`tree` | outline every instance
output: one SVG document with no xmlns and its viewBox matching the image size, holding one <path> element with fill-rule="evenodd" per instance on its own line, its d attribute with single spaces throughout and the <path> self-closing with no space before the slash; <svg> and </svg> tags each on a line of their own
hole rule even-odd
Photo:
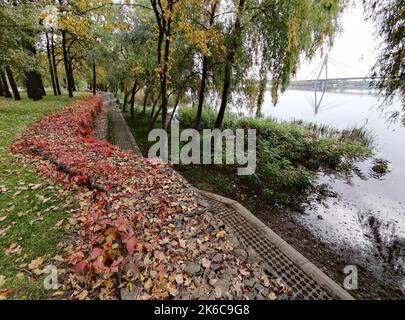
<svg viewBox="0 0 405 320">
<path fill-rule="evenodd" d="M 26 80 L 29 97 L 42 98 L 43 89 L 42 86 L 42 81 L 36 69 L 37 65 L 35 45 L 38 39 L 39 33 L 39 26 L 37 18 L 38 14 L 38 8 L 34 3 L 23 1 L 6 1 L 1 5 L 0 16 L 0 20 L 2 24 L 0 31 L 0 67 L 5 68 L 10 81 L 10 85 L 14 92 L 16 100 L 19 96 L 14 73 L 11 69 L 22 78 Z M 32 95 L 34 88 L 38 95 Z"/>
<path fill-rule="evenodd" d="M 46 40 L 46 45 L 47 55 L 50 73 L 51 80 L 54 93 L 55 96 L 59 95 L 58 94 L 55 77 L 54 66 L 52 61 L 52 57 L 50 45 L 49 36 L 47 32 L 45 32 Z"/>
<path fill-rule="evenodd" d="M 232 87 L 236 87 L 238 83 L 242 83 L 249 66 L 256 65 L 255 60 L 260 62 L 257 69 L 261 70 L 262 88 L 267 86 L 264 81 L 270 74 L 271 80 L 273 102 L 277 103 L 278 92 L 286 89 L 291 76 L 295 74 L 301 56 L 311 59 L 318 49 L 325 45 L 330 44 L 334 34 L 338 29 L 338 22 L 337 17 L 341 13 L 346 1 L 328 0 L 317 1 L 307 0 L 298 1 L 248 0 L 240 0 L 235 4 L 233 24 L 227 27 L 230 31 L 225 38 L 227 51 L 226 62 L 224 68 L 221 104 L 219 110 L 215 125 L 216 128 L 221 128 Z"/>
<path fill-rule="evenodd" d="M 397 96 L 403 105 L 403 111 L 405 111 L 405 2 L 402 0 L 363 0 L 365 6 L 368 18 L 376 23 L 377 35 L 381 38 L 380 53 L 376 63 L 372 71 L 373 85 L 379 92 L 385 104 L 391 104 Z M 405 124 L 405 115 L 402 115 L 402 120 Z M 400 114 L 397 113 L 392 116 L 396 117 Z"/>
<path fill-rule="evenodd" d="M 188 44 L 194 47 L 198 56 L 201 61 L 201 79 L 198 91 L 198 101 L 197 112 L 195 122 L 195 128 L 200 128 L 201 119 L 209 77 L 209 73 L 212 68 L 212 63 L 217 50 L 222 55 L 221 34 L 217 23 L 218 13 L 220 5 L 220 0 L 205 0 L 194 4 L 194 6 L 187 11 L 182 18 L 182 21 L 191 21 L 187 23 L 182 22 L 181 26 Z"/>
<path fill-rule="evenodd" d="M 221 104 L 219 109 L 217 118 L 215 122 L 215 128 L 221 128 L 224 118 L 226 107 L 227 106 L 232 79 L 232 69 L 235 62 L 237 51 L 242 43 L 242 34 L 243 28 L 241 20 L 243 14 L 245 9 L 246 0 L 239 0 L 239 2 L 235 20 L 232 31 L 230 36 L 231 38 L 230 43 L 227 49 L 228 51 L 226 59 L 224 74 L 224 78 L 222 94 Z"/>
<path fill-rule="evenodd" d="M 84 0 L 73 2 L 62 0 L 58 0 L 56 5 L 44 11 L 44 17 L 51 15 L 57 15 L 53 20 L 52 27 L 60 33 L 60 37 L 62 52 L 62 58 L 64 65 L 64 69 L 66 76 L 66 86 L 68 91 L 69 97 L 73 97 L 73 93 L 76 89 L 74 74 L 74 70 L 81 66 L 84 57 L 83 52 L 92 44 L 94 39 L 93 32 L 94 25 L 97 25 L 97 19 L 93 19 L 93 11 L 101 10 L 107 1 L 90 1 Z"/>
<path fill-rule="evenodd" d="M 12 71 L 9 65 L 7 65 L 6 68 L 7 78 L 8 76 L 9 82 L 13 92 L 14 98 L 16 101 L 21 100 L 21 99 L 16 82 L 15 81 Z"/>
<path fill-rule="evenodd" d="M 4 96 L 7 98 L 12 98 L 12 95 L 10 91 L 7 83 L 7 79 L 5 74 L 3 70 L 0 69 L 0 76 L 4 92 Z"/>
<path fill-rule="evenodd" d="M 56 60 L 55 48 L 54 35 L 54 31 L 52 27 L 51 32 L 51 53 L 53 70 L 54 74 L 55 84 L 57 90 L 57 94 L 60 95 L 61 95 L 60 83 L 59 82 L 58 70 Z"/>
<path fill-rule="evenodd" d="M 3 83 L 2 79 L 0 77 L 0 96 L 5 96 L 5 94 L 4 90 Z"/>
<path fill-rule="evenodd" d="M 160 108 L 162 115 L 162 126 L 166 131 L 167 125 L 167 116 L 168 96 L 167 89 L 169 74 L 170 52 L 170 46 L 172 39 L 172 27 L 174 11 L 179 0 L 168 0 L 164 1 L 155 0 L 151 0 L 151 4 L 155 15 L 158 28 L 158 36 L 157 55 L 158 71 L 160 80 L 161 100 L 161 104 Z"/>
</svg>

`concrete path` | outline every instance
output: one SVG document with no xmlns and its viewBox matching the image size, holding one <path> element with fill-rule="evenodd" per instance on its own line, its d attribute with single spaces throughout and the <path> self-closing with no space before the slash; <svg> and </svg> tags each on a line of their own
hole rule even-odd
<svg viewBox="0 0 405 320">
<path fill-rule="evenodd" d="M 124 150 L 132 150 L 137 156 L 143 156 L 139 148 L 136 143 L 134 138 L 129 129 L 122 114 L 116 106 L 115 101 L 117 100 L 107 94 L 103 96 L 103 101 L 106 106 L 108 110 L 109 116 L 112 123 L 113 132 L 111 135 L 113 141 L 109 141 Z"/>
<path fill-rule="evenodd" d="M 282 239 L 267 226 L 238 202 L 205 191 L 197 190 L 200 202 L 221 219 L 227 227 L 232 229 L 237 236 L 248 246 L 255 250 L 258 255 L 266 262 L 268 270 L 293 290 L 297 298 L 308 300 L 329 300 L 334 299 L 353 300 L 352 296 L 331 279 Z M 110 141 L 125 150 L 132 150 L 137 156 L 143 156 L 133 137 L 120 111 L 115 104 L 115 99 L 108 95 L 102 98 L 109 111 L 110 119 L 112 123 L 114 141 Z"/>
</svg>

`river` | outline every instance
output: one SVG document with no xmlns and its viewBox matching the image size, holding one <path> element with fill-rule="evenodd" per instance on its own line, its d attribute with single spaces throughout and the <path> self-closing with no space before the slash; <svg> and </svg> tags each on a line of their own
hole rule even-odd
<svg viewBox="0 0 405 320">
<path fill-rule="evenodd" d="M 390 172 L 379 179 L 368 177 L 367 174 L 372 165 L 370 161 L 365 161 L 357 165 L 365 173 L 367 178 L 363 179 L 355 175 L 350 183 L 341 178 L 319 175 L 318 179 L 320 183 L 327 183 L 338 194 L 337 198 L 329 198 L 320 203 L 314 199 L 302 214 L 294 215 L 298 221 L 333 249 L 350 255 L 354 265 L 360 264 L 368 268 L 384 281 L 393 281 L 405 291 L 405 148 L 405 128 L 398 123 L 390 124 L 386 119 L 386 114 L 379 110 L 380 103 L 376 97 L 367 93 L 326 93 L 317 111 L 314 105 L 315 96 L 313 92 L 290 90 L 281 96 L 278 105 L 273 107 L 269 91 L 266 96 L 262 112 L 264 116 L 268 116 L 280 120 L 301 120 L 329 125 L 339 129 L 358 127 L 365 127 L 374 137 L 374 157 L 388 160 Z M 399 104 L 395 105 L 390 109 L 399 109 Z"/>
</svg>

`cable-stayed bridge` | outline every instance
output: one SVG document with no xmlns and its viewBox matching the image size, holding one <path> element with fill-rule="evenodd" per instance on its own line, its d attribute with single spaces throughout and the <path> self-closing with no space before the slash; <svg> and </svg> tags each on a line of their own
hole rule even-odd
<svg viewBox="0 0 405 320">
<path fill-rule="evenodd" d="M 370 91 L 372 79 L 366 76 L 359 76 L 357 75 L 365 73 L 354 67 L 352 67 L 333 58 L 327 53 L 325 57 L 320 63 L 306 78 L 312 80 L 297 80 L 290 83 L 289 89 L 308 91 L 312 92 L 313 97 L 307 97 L 314 109 L 315 115 L 319 112 L 325 96 L 325 92 L 329 92 Z M 340 77 L 336 77 L 330 78 L 329 76 L 331 67 L 333 67 L 334 74 L 343 75 Z"/>
<path fill-rule="evenodd" d="M 328 53 L 323 60 L 306 78 L 311 80 L 299 80 L 291 81 L 289 89 L 312 91 L 317 91 L 321 92 L 330 91 L 363 90 L 369 90 L 372 79 L 366 76 L 362 77 L 353 75 L 363 73 L 355 68 L 347 65 L 333 58 Z M 345 76 L 330 78 L 329 76 L 331 67 L 333 67 L 335 74 L 341 74 Z"/>
<path fill-rule="evenodd" d="M 322 91 L 334 91 L 357 90 L 369 90 L 372 79 L 365 77 L 353 77 L 351 78 L 338 78 L 310 80 L 302 80 L 292 81 L 289 88 L 299 90 Z"/>
</svg>

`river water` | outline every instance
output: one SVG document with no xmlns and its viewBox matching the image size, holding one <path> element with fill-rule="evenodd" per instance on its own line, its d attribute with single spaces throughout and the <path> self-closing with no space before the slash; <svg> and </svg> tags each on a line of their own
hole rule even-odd
<svg viewBox="0 0 405 320">
<path fill-rule="evenodd" d="M 280 97 L 279 103 L 275 108 L 271 102 L 270 92 L 267 93 L 262 112 L 265 116 L 269 116 L 279 120 L 301 120 L 329 125 L 339 129 L 358 127 L 365 127 L 374 137 L 374 157 L 388 160 L 390 172 L 378 180 L 367 176 L 372 165 L 370 160 L 358 164 L 359 168 L 366 174 L 366 179 L 354 176 L 350 183 L 343 179 L 320 175 L 318 179 L 320 183 L 327 183 L 338 194 L 337 198 L 329 198 L 320 203 L 314 199 L 303 214 L 295 214 L 296 219 L 331 248 L 349 254 L 354 265 L 360 264 L 368 268 L 383 280 L 396 282 L 405 290 L 405 134 L 405 128 L 398 123 L 394 124 L 387 122 L 386 113 L 382 113 L 379 108 L 380 103 L 376 97 L 368 93 L 326 93 L 319 108 L 315 108 L 315 92 L 290 90 Z M 391 107 L 391 109 L 400 109 L 398 104 Z M 320 97 L 318 92 L 318 102 Z"/>
</svg>

